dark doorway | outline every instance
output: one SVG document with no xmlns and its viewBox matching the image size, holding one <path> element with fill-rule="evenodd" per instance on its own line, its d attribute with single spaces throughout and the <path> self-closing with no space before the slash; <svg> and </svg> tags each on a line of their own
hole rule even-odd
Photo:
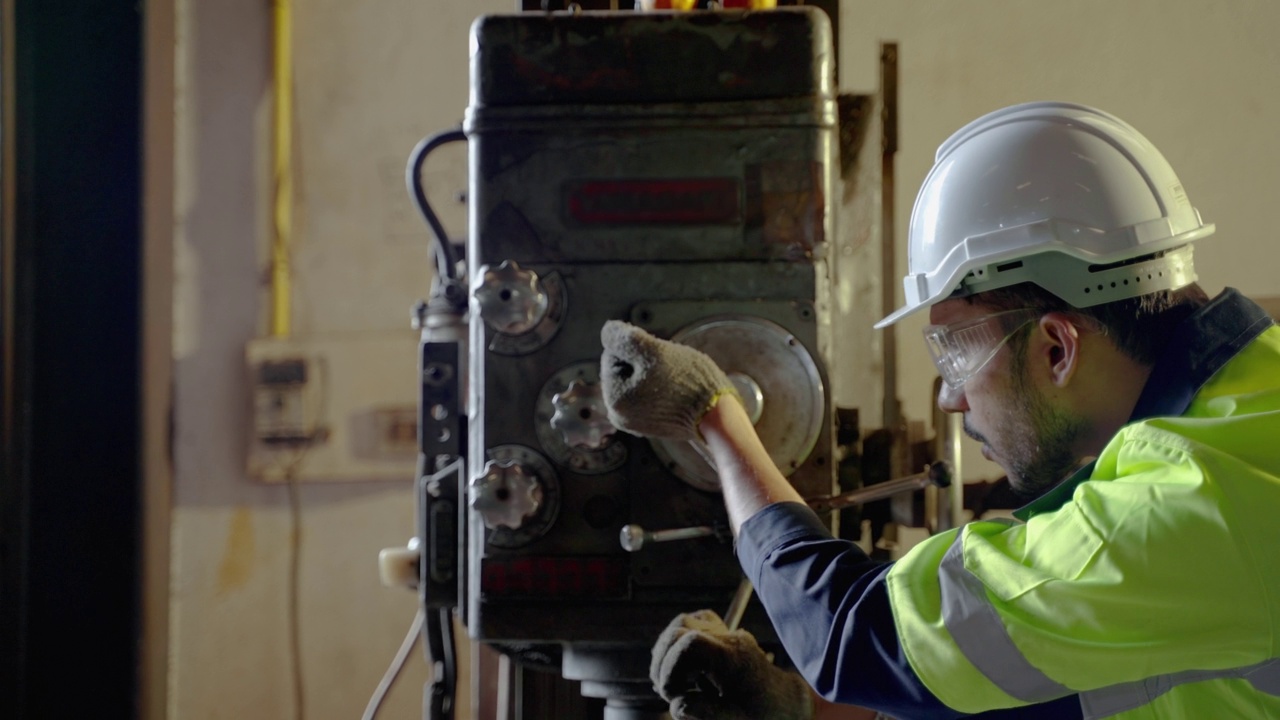
<svg viewBox="0 0 1280 720">
<path fill-rule="evenodd" d="M 139 307 L 141 168 L 142 6 L 137 0 L 4 0 L 4 230 L 0 269 L 0 378 L 0 440 L 0 718 L 133 717 L 137 706 L 140 482 Z"/>
</svg>

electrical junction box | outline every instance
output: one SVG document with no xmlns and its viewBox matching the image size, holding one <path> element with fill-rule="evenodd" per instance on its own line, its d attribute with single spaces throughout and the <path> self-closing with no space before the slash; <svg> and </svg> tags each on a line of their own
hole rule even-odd
<svg viewBox="0 0 1280 720">
<path fill-rule="evenodd" d="M 272 483 L 293 480 L 310 482 L 411 481 L 415 475 L 418 448 L 417 439 L 416 354 L 419 337 L 414 330 L 256 339 L 246 348 L 247 377 L 252 398 L 252 421 L 249 427 L 247 470 L 252 479 Z"/>
</svg>

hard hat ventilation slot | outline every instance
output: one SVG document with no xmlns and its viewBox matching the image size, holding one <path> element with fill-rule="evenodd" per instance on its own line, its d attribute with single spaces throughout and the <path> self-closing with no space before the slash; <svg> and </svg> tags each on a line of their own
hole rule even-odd
<svg viewBox="0 0 1280 720">
<path fill-rule="evenodd" d="M 1140 273 L 1130 278 L 1124 278 L 1106 283 L 1097 284 L 1096 287 L 1085 286 L 1083 289 L 1083 294 L 1092 294 L 1095 292 L 1103 292 L 1109 289 L 1123 289 L 1131 284 L 1131 279 L 1134 286 L 1139 285 L 1144 279 L 1144 275 Z M 1153 272 L 1145 274 L 1145 279 L 1150 282 L 1160 282 L 1164 277 L 1164 273 L 1161 269 Z M 1175 273 L 1181 273 L 1182 266 L 1175 268 Z M 1108 267 L 1117 267 L 1113 265 Z"/>
<path fill-rule="evenodd" d="M 1023 262 L 1019 260 L 1003 264 L 996 266 L 996 272 L 1005 272 L 1023 267 Z"/>
<path fill-rule="evenodd" d="M 1168 251 L 1159 251 L 1154 253 L 1135 257 L 1108 264 L 1090 264 L 1088 267 L 1088 272 L 1093 273 L 1101 272 L 1130 265 L 1135 265 L 1145 263 L 1163 258 Z"/>
</svg>

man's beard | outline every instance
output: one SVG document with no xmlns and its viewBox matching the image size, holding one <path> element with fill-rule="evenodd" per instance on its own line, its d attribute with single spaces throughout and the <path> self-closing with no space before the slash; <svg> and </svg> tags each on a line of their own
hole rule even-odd
<svg viewBox="0 0 1280 720">
<path fill-rule="evenodd" d="M 1084 429 L 1084 421 L 1050 405 L 1039 391 L 1029 391 L 1018 399 L 1019 410 L 1034 429 L 1034 436 L 1020 438 L 1010 456 L 1010 483 L 1015 492 L 1030 499 L 1038 497 L 1063 480 L 1077 468 L 1080 459 L 1073 447 Z"/>
<path fill-rule="evenodd" d="M 1051 405 L 1043 393 L 1030 384 L 1024 359 L 1019 357 L 1011 386 L 1010 405 L 1002 420 L 1005 429 L 1002 447 L 995 448 L 1007 474 L 1013 491 L 1026 500 L 1037 498 L 1064 479 L 1078 467 L 1081 459 L 1073 448 L 1086 427 L 1086 421 Z M 975 439 L 990 445 L 989 440 L 969 427 L 966 417 L 965 432 Z"/>
</svg>

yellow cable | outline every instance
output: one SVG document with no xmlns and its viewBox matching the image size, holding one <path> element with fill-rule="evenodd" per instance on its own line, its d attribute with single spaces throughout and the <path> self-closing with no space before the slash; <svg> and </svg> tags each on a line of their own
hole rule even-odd
<svg viewBox="0 0 1280 720">
<path fill-rule="evenodd" d="M 278 338 L 289 336 L 291 315 L 290 256 L 292 233 L 292 122 L 293 102 L 291 0 L 275 0 L 273 56 L 274 88 L 273 166 L 274 176 L 274 231 L 272 241 L 271 304 L 271 336 Z M 291 672 L 293 681 L 294 717 L 299 720 L 305 717 L 305 694 L 303 682 L 299 601 L 299 579 L 301 563 L 301 505 L 295 473 L 301 459 L 300 455 L 286 471 L 291 520 L 289 602 Z"/>
<path fill-rule="evenodd" d="M 274 123 L 273 134 L 274 156 L 274 229 L 272 246 L 271 299 L 271 336 L 286 337 L 290 334 L 291 310 L 291 284 L 290 261 L 292 233 L 293 192 L 291 155 L 292 146 L 293 101 L 291 0 L 275 0 L 273 57 L 274 69 Z"/>
</svg>

